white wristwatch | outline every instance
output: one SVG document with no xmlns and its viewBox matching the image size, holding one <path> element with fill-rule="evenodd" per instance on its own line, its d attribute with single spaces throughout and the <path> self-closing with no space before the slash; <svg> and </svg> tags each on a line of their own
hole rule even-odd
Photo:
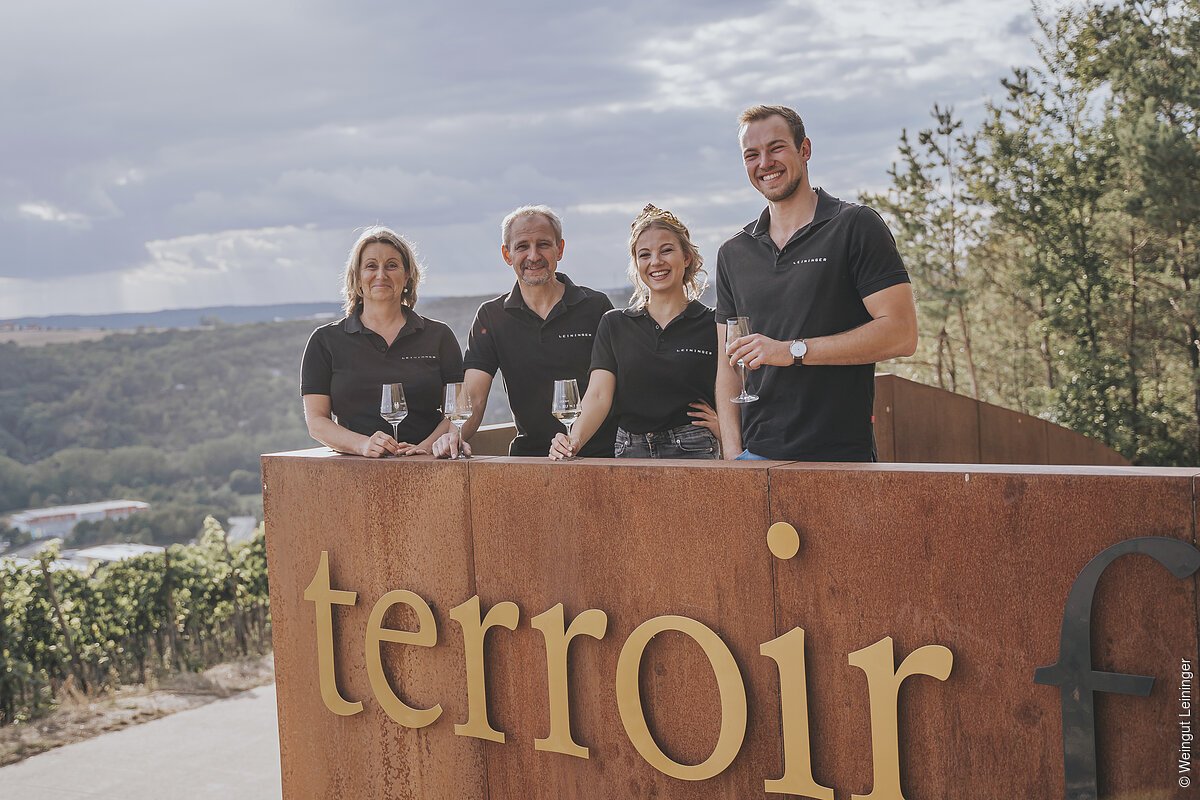
<svg viewBox="0 0 1200 800">
<path fill-rule="evenodd" d="M 790 352 L 793 358 L 793 366 L 803 365 L 803 359 L 807 352 L 808 347 L 806 341 L 802 339 L 797 339 L 792 341 L 789 347 Z"/>
</svg>

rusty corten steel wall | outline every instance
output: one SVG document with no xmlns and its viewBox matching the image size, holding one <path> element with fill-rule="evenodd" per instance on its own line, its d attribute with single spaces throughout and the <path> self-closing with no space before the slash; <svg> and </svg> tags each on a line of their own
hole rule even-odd
<svg viewBox="0 0 1200 800">
<path fill-rule="evenodd" d="M 815 465 L 580 460 L 572 463 L 482 458 L 459 463 L 324 456 L 310 451 L 264 457 L 265 501 L 285 796 L 289 798 L 767 798 L 762 781 L 782 774 L 778 673 L 757 646 L 797 625 L 805 629 L 814 777 L 844 799 L 872 788 L 871 731 L 865 675 L 846 656 L 887 636 L 894 637 L 896 664 L 922 644 L 943 644 L 955 654 L 947 682 L 918 675 L 900 693 L 901 764 L 906 798 L 1062 798 L 1062 750 L 1058 688 L 1033 684 L 1033 669 L 1055 662 L 1065 596 L 1082 566 L 1108 544 L 1139 535 L 1166 535 L 1194 543 L 1195 470 L 975 466 Z M 1179 658 L 1197 659 L 1196 579 L 1178 580 L 1145 557 L 1125 557 L 1106 572 L 1097 595 L 1093 647 L 1096 669 L 1157 676 L 1150 698 L 1097 695 L 1102 797 L 1140 790 L 1158 798 L 1189 796 L 1176 786 Z M 708 781 L 686 782 L 660 774 L 628 742 L 617 711 L 613 674 L 622 643 L 637 624 L 666 613 L 692 617 L 715 630 L 732 650 L 746 684 L 750 710 L 746 740 L 729 769 Z M 686 764 L 705 759 L 721 724 L 715 678 L 695 643 L 681 634 L 666 633 L 648 646 L 640 681 L 649 724 L 667 754 Z M 364 628 L 371 606 L 392 589 L 410 589 L 430 601 L 438 626 L 438 647 L 383 646 L 392 686 L 415 707 L 442 703 L 444 715 L 426 729 L 406 730 L 383 714 L 364 676 Z M 572 732 L 592 752 L 589 761 L 533 749 L 533 739 L 548 734 L 545 645 L 528 620 L 561 601 L 568 621 L 589 607 L 608 613 L 608 634 L 600 641 L 581 636 L 571 646 Z M 452 725 L 467 720 L 461 632 L 447 611 L 478 592 L 485 610 L 506 599 L 521 607 L 518 630 L 493 629 L 486 635 L 490 723 L 508 737 L 502 744 L 455 736 Z M 322 705 L 317 678 L 313 604 L 302 599 L 323 550 L 330 551 L 332 588 L 359 592 L 357 605 L 334 609 L 339 685 L 346 699 L 364 702 L 360 715 L 337 717 Z M 766 527 L 781 520 L 797 527 L 803 544 L 797 557 L 781 562 L 765 546 Z M 411 627 L 413 621 L 398 612 L 390 627 Z"/>
<path fill-rule="evenodd" d="M 398 798 L 424 800 L 484 797 L 484 765 L 480 741 L 452 735 L 449 722 L 465 718 L 466 686 L 462 668 L 462 635 L 444 612 L 474 593 L 466 463 L 331 457 L 322 449 L 297 457 L 263 457 L 266 527 L 284 796 L 290 798 Z M 371 607 L 387 590 L 404 588 L 418 593 L 434 607 L 438 625 L 438 648 L 385 646 L 386 668 L 406 700 L 422 708 L 440 702 L 445 710 L 437 724 L 426 729 L 401 731 L 374 699 L 365 670 L 364 635 Z M 362 713 L 346 717 L 336 716 L 323 705 L 318 680 L 313 603 L 302 598 L 315 572 L 322 549 L 329 551 L 332 588 L 360 592 L 355 606 L 335 606 L 334 625 L 339 688 L 346 700 L 363 702 Z M 394 609 L 385 621 L 399 629 L 414 624 L 402 609 Z"/>
</svg>

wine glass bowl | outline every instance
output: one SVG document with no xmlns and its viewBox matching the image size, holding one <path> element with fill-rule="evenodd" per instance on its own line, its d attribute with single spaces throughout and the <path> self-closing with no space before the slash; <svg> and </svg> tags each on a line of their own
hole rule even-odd
<svg viewBox="0 0 1200 800">
<path fill-rule="evenodd" d="M 751 333 L 749 317 L 729 317 L 726 323 L 726 342 L 727 346 L 735 340 Z M 746 365 L 740 358 L 737 362 L 741 377 L 741 391 L 737 396 L 730 398 L 732 402 L 742 404 L 753 402 L 759 400 L 758 395 L 748 393 L 746 387 Z"/>
<path fill-rule="evenodd" d="M 469 458 L 462 445 L 462 429 L 467 420 L 472 416 L 473 410 L 472 401 L 464 383 L 460 382 L 445 385 L 443 412 L 455 427 L 458 434 L 459 442 L 458 452 L 451 458 L 455 460 Z"/>
<path fill-rule="evenodd" d="M 581 413 L 579 391 L 576 379 L 555 380 L 551 414 L 565 426 L 568 440 L 572 426 Z M 576 456 L 569 456 L 573 460 Z"/>
<path fill-rule="evenodd" d="M 408 416 L 408 409 L 402 383 L 393 383 L 381 385 L 380 416 L 391 425 L 393 430 L 393 438 L 398 441 L 398 424 Z"/>
</svg>

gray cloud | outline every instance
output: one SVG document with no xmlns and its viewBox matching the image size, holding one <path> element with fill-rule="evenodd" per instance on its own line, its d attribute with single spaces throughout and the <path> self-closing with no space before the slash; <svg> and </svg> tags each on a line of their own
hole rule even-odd
<svg viewBox="0 0 1200 800">
<path fill-rule="evenodd" d="M 567 213 L 568 270 L 597 285 L 623 278 L 628 217 L 647 200 L 669 200 L 691 225 L 707 252 L 757 212 L 760 200 L 745 183 L 736 150 L 734 115 L 756 101 L 791 102 L 804 113 L 815 143 L 815 181 L 847 197 L 883 185 L 900 128 L 923 126 L 934 101 L 972 112 L 1011 64 L 1027 60 L 1022 4 L 896 2 L 884 8 L 862 0 L 830 6 L 793 2 L 608 4 L 576 9 L 560 3 L 455 6 L 373 2 L 167 4 L 121 0 L 110 3 L 6 4 L 0 11 L 0 102 L 6 110 L 0 141 L 7 162 L 0 178 L 0 318 L 29 312 L 101 311 L 208 302 L 263 302 L 331 298 L 341 255 L 358 226 L 383 221 L 414 237 L 430 265 L 430 293 L 501 291 L 510 280 L 496 253 L 496 226 L 507 209 L 524 202 L 549 202 Z M 286 285 L 261 275 L 272 270 L 291 276 Z"/>
</svg>

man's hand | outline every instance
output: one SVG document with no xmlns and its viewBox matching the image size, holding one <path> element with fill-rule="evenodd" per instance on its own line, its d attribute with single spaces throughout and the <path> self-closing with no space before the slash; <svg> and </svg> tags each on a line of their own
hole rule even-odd
<svg viewBox="0 0 1200 800">
<path fill-rule="evenodd" d="M 461 440 L 456 429 L 452 429 L 437 439 L 433 445 L 433 455 L 437 458 L 457 458 L 460 450 L 469 457 L 472 453 L 469 443 Z"/>
<path fill-rule="evenodd" d="M 764 365 L 782 366 L 792 366 L 794 360 L 790 350 L 791 341 L 783 342 L 772 339 L 761 334 L 751 334 L 735 339 L 726 346 L 730 366 L 736 366 L 738 360 L 742 360 L 747 368 L 754 370 Z"/>
</svg>

